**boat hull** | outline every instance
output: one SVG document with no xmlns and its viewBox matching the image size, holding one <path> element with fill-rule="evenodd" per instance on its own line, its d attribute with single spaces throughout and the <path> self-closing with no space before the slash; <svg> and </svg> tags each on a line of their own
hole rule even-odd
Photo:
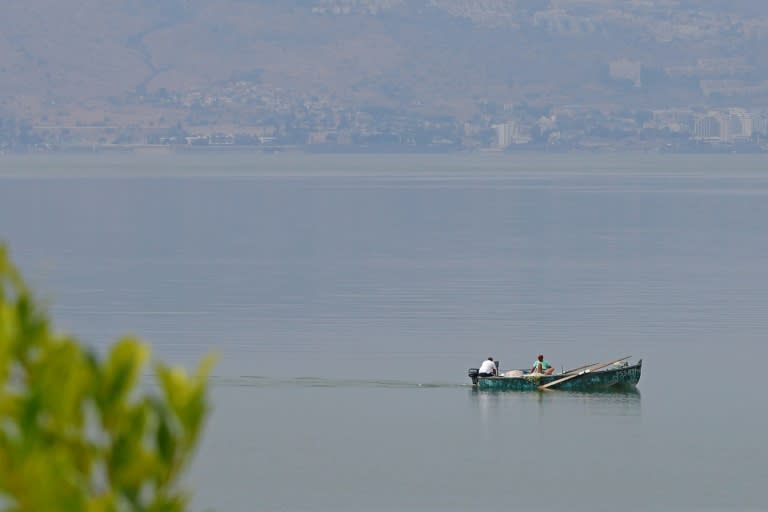
<svg viewBox="0 0 768 512">
<path fill-rule="evenodd" d="M 637 364 L 586 373 L 556 385 L 548 389 L 585 392 L 634 387 L 638 384 L 641 375 L 642 359 Z M 563 375 L 529 375 L 521 377 L 483 377 L 479 376 L 473 379 L 473 384 L 478 390 L 501 391 L 531 391 L 538 390 L 541 385 L 561 379 Z"/>
</svg>

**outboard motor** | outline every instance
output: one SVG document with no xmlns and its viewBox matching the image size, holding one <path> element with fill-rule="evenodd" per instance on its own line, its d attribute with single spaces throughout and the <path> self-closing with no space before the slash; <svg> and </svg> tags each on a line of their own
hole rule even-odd
<svg viewBox="0 0 768 512">
<path fill-rule="evenodd" d="M 468 375 L 471 379 L 474 386 L 478 384 L 479 368 L 469 368 L 468 371 Z M 500 375 L 499 369 L 500 361 L 495 359 L 494 364 L 496 368 L 496 376 Z"/>
</svg>

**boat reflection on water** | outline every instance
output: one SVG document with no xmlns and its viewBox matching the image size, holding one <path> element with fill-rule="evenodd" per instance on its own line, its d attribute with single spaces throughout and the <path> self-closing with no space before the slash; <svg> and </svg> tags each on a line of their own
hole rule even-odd
<svg viewBox="0 0 768 512">
<path fill-rule="evenodd" d="M 503 392 L 473 388 L 469 390 L 469 397 L 473 407 L 483 419 L 512 415 L 522 417 L 528 415 L 532 415 L 557 421 L 565 418 L 590 417 L 595 416 L 632 417 L 639 418 L 641 414 L 641 393 L 635 386 L 629 386 L 589 392 L 567 391 L 552 392 L 546 391 L 529 393 Z"/>
</svg>

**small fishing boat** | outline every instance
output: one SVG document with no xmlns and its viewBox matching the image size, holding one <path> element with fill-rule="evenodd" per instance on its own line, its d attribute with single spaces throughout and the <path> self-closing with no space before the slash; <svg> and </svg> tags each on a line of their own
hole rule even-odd
<svg viewBox="0 0 768 512">
<path fill-rule="evenodd" d="M 641 375 L 642 359 L 633 364 L 626 361 L 632 356 L 628 356 L 620 359 L 580 367 L 557 374 L 548 375 L 537 373 L 531 373 L 524 370 L 511 370 L 503 373 L 499 372 L 498 376 L 480 376 L 477 368 L 468 369 L 468 375 L 472 380 L 473 386 L 480 390 L 505 391 L 561 390 L 585 392 L 632 388 L 638 384 Z"/>
</svg>

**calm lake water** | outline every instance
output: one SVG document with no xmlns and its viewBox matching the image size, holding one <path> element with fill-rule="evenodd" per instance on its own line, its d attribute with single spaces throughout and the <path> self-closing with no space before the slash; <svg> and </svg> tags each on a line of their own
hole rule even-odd
<svg viewBox="0 0 768 512">
<path fill-rule="evenodd" d="M 768 309 L 768 159 L 764 156 L 525 155 L 521 156 L 318 156 L 241 155 L 0 158 L 0 236 L 37 290 L 50 299 L 57 326 L 100 348 L 126 332 L 151 340 L 159 358 L 191 366 L 211 349 L 221 354 L 211 390 L 215 409 L 187 481 L 195 494 L 194 511 L 462 511 L 484 508 L 554 510 L 768 510 L 768 401 L 764 392 Z M 506 368 L 528 367 L 540 351 L 559 369 L 630 355 L 645 362 L 638 392 L 613 394 L 533 393 L 480 393 L 472 391 L 465 372 L 491 354 Z"/>
</svg>

